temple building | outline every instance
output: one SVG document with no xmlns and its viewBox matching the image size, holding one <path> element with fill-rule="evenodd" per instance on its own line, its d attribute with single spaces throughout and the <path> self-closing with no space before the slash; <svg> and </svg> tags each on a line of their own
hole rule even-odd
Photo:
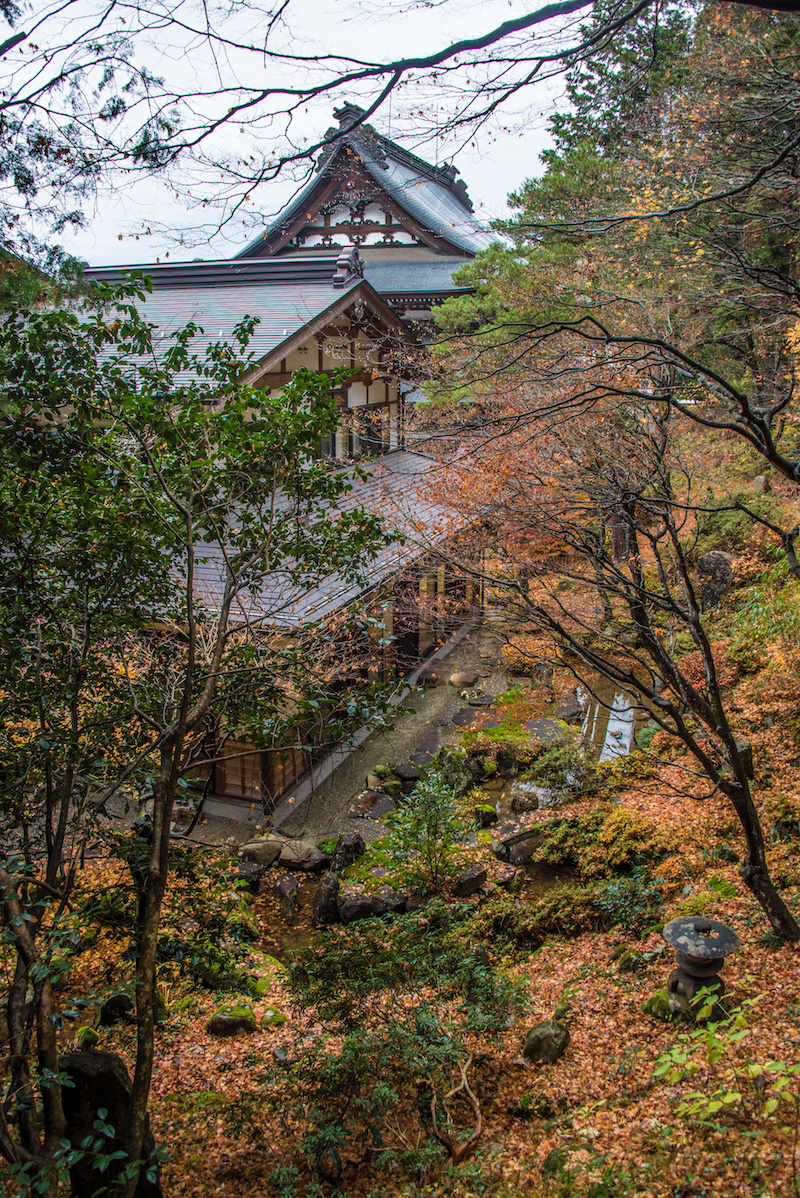
<svg viewBox="0 0 800 1198">
<path fill-rule="evenodd" d="M 341 415 L 338 426 L 319 448 L 337 469 L 358 458 L 367 472 L 353 487 L 352 502 L 369 511 L 388 513 L 406 539 L 376 560 L 364 590 L 357 595 L 334 575 L 318 579 L 306 593 L 240 595 L 239 606 L 278 635 L 287 635 L 306 619 L 318 619 L 358 599 L 386 595 L 386 637 L 395 645 L 385 668 L 406 672 L 421 662 L 452 629 L 454 610 L 470 611 L 477 599 L 470 581 L 452 576 L 430 556 L 431 533 L 441 515 L 429 497 L 436 494 L 438 463 L 413 449 L 408 436 L 409 399 L 419 392 L 424 342 L 432 337 L 432 310 L 446 298 L 466 290 L 452 276 L 496 237 L 479 222 L 455 166 L 433 166 L 365 124 L 353 125 L 364 112 L 349 103 L 334 112 L 339 125 L 331 129 L 310 181 L 264 230 L 232 259 L 87 268 L 88 278 L 116 283 L 135 271 L 151 279 L 152 289 L 139 306 L 164 340 L 191 321 L 199 328 L 192 349 L 201 354 L 207 345 L 231 339 L 235 326 L 247 316 L 259 318 L 248 347 L 254 362 L 244 381 L 277 395 L 299 367 L 332 374 L 345 367 L 336 387 Z M 308 749 L 264 750 L 234 743 L 237 760 L 217 765 L 213 791 L 274 809 L 288 790 L 313 787 L 315 761 Z M 210 595 L 217 584 L 213 561 L 197 575 Z M 401 612 L 392 599 L 400 584 L 416 601 Z"/>
</svg>

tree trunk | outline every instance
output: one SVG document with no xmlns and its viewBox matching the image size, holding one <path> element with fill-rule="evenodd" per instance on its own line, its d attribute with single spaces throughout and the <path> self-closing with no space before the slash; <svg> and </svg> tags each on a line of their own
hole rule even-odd
<svg viewBox="0 0 800 1198">
<path fill-rule="evenodd" d="M 153 835 L 146 868 L 132 870 L 139 900 L 139 932 L 137 938 L 137 949 L 135 993 L 137 1024 L 137 1049 L 127 1126 L 124 1130 L 124 1141 L 129 1160 L 143 1163 L 143 1148 L 147 1127 L 147 1109 L 154 1059 L 156 970 L 157 946 L 161 912 L 168 874 L 169 827 L 174 789 L 171 785 L 171 746 L 166 746 L 162 760 L 169 759 L 169 769 L 162 765 L 162 771 L 154 786 L 154 818 Z M 131 1181 L 124 1191 L 128 1198 L 133 1198 L 139 1179 Z"/>
<path fill-rule="evenodd" d="M 792 942 L 800 941 L 800 926 L 777 890 L 771 878 L 767 861 L 762 827 L 748 787 L 743 787 L 733 784 L 723 789 L 730 799 L 737 813 L 745 835 L 747 850 L 740 872 L 743 879 L 764 911 L 775 933 Z"/>
</svg>

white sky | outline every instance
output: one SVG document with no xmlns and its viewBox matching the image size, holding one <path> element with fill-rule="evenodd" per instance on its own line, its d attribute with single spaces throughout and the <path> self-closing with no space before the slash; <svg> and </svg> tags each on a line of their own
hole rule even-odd
<svg viewBox="0 0 800 1198">
<path fill-rule="evenodd" d="M 284 178 L 260 185 L 248 198 L 244 218 L 231 221 L 222 234 L 196 233 L 198 225 L 210 217 L 194 203 L 213 181 L 209 172 L 203 179 L 189 162 L 172 174 L 172 180 L 138 179 L 103 189 L 87 213 L 87 228 L 63 239 L 64 248 L 93 265 L 232 256 L 253 237 L 263 214 L 266 223 L 289 200 L 299 183 Z M 378 60 L 427 53 L 462 37 L 475 36 L 535 7 L 529 0 L 445 0 L 410 12 L 397 0 L 292 0 L 282 45 L 296 53 L 332 52 Z M 415 132 L 414 107 L 432 116 L 438 99 L 430 84 L 426 89 L 405 87 L 371 119 L 376 128 L 433 162 L 453 161 L 464 178 L 479 217 L 489 219 L 507 214 L 506 195 L 540 170 L 539 153 L 550 144 L 545 121 L 560 94 L 561 82 L 553 81 L 528 88 L 487 127 L 463 141 L 423 140 Z M 163 53 L 156 41 L 147 51 L 146 60 L 152 71 L 179 85 L 185 77 L 187 91 L 212 75 L 227 83 L 255 65 L 232 56 L 210 63 L 188 53 Z M 318 139 L 332 120 L 331 109 L 347 99 L 362 103 L 369 93 L 337 95 L 305 109 L 291 129 L 298 142 Z M 246 156 L 253 137 L 268 138 L 270 121 L 242 134 L 228 125 L 214 148 L 216 153 Z M 254 17 L 245 4 L 237 3 L 234 27 L 240 36 Z M 179 244 L 181 230 L 187 230 L 186 245 Z"/>
</svg>

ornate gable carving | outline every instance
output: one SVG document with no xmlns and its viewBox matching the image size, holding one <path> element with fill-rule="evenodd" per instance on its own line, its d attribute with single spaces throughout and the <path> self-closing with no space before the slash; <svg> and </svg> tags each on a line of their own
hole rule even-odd
<svg viewBox="0 0 800 1198">
<path fill-rule="evenodd" d="M 384 191 L 379 182 L 366 170 L 354 149 L 346 144 L 339 142 L 319 173 L 317 184 L 307 196 L 302 208 L 294 209 L 286 222 L 270 230 L 261 243 L 250 251 L 250 256 L 267 256 L 294 249 L 332 249 L 346 245 L 424 246 L 448 253 L 453 253 L 452 246 L 443 238 L 434 234 L 405 212 L 400 203 Z"/>
</svg>

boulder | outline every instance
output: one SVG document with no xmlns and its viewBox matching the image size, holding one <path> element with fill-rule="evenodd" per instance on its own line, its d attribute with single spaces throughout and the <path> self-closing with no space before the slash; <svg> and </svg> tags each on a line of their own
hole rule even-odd
<svg viewBox="0 0 800 1198">
<path fill-rule="evenodd" d="M 337 910 L 342 923 L 348 924 L 358 920 L 371 917 L 374 913 L 373 899 L 368 895 L 357 891 L 349 890 L 340 894 L 337 903 Z"/>
<path fill-rule="evenodd" d="M 452 673 L 449 679 L 449 684 L 458 688 L 469 688 L 474 687 L 478 680 L 479 674 L 472 672 L 457 672 Z"/>
<path fill-rule="evenodd" d="M 337 903 L 340 887 L 339 879 L 333 871 L 329 871 L 323 877 L 314 895 L 312 909 L 312 919 L 315 927 L 324 927 L 329 926 L 339 921 Z"/>
<path fill-rule="evenodd" d="M 365 818 L 373 820 L 380 820 L 396 812 L 396 807 L 395 802 L 388 795 L 384 795 L 378 799 L 369 811 L 364 813 Z"/>
<path fill-rule="evenodd" d="M 397 801 L 401 799 L 403 795 L 403 785 L 399 778 L 391 778 L 383 781 L 381 787 L 384 793 L 392 800 Z"/>
<path fill-rule="evenodd" d="M 546 746 L 556 743 L 565 737 L 565 730 L 555 719 L 543 718 L 537 718 L 526 722 L 525 727 L 529 734 L 533 737 L 542 745 Z"/>
<path fill-rule="evenodd" d="M 296 878 L 291 873 L 284 873 L 275 880 L 273 887 L 273 892 L 284 917 L 288 919 L 293 918 L 296 914 L 300 904 L 299 895 L 299 886 Z"/>
<path fill-rule="evenodd" d="M 531 667 L 530 672 L 532 679 L 539 685 L 545 687 L 550 686 L 553 676 L 554 668 L 552 664 L 545 659 L 538 659 Z"/>
<path fill-rule="evenodd" d="M 522 866 L 527 864 L 531 861 L 537 845 L 535 840 L 531 839 L 518 841 L 511 845 L 508 850 L 508 862 L 514 866 Z"/>
<path fill-rule="evenodd" d="M 225 876 L 228 882 L 235 885 L 239 884 L 252 892 L 256 892 L 261 881 L 267 870 L 267 866 L 251 860 L 243 860 L 237 867 L 227 872 Z"/>
<path fill-rule="evenodd" d="M 368 812 L 379 798 L 384 794 L 383 789 L 379 789 L 367 790 L 361 793 L 358 797 L 356 804 L 357 808 L 363 813 Z"/>
<path fill-rule="evenodd" d="M 520 829 L 518 825 L 506 825 L 500 829 L 500 834 L 491 846 L 496 857 L 501 861 L 519 864 L 529 860 L 541 841 L 545 828 L 553 827 L 557 820 L 550 820 L 545 823 L 540 823 L 526 829 Z"/>
<path fill-rule="evenodd" d="M 94 1138 L 93 1123 L 101 1108 L 107 1112 L 104 1121 L 114 1129 L 114 1135 L 106 1140 L 108 1154 L 123 1149 L 122 1138 L 126 1132 L 131 1091 L 131 1082 L 126 1066 L 118 1055 L 106 1052 L 93 1051 L 68 1053 L 59 1059 L 59 1068 L 72 1084 L 63 1086 L 61 1092 L 66 1125 L 62 1136 L 73 1144 L 81 1144 L 86 1137 Z M 93 1169 L 97 1159 L 88 1154 L 80 1157 L 70 1170 L 71 1194 L 78 1198 L 90 1198 L 100 1192 L 105 1192 L 121 1166 L 118 1161 L 112 1162 L 107 1172 L 102 1174 Z M 143 1170 L 134 1190 L 134 1198 L 163 1198 L 157 1170 L 155 1181 L 149 1182 Z M 156 1146 L 147 1120 L 143 1147 L 145 1159 L 149 1162 Z"/>
<path fill-rule="evenodd" d="M 210 1018 L 206 1025 L 206 1030 L 209 1034 L 221 1037 L 228 1037 L 243 1033 L 252 1033 L 256 1031 L 256 1020 L 252 1008 L 246 1005 L 220 1007 Z"/>
<path fill-rule="evenodd" d="M 726 863 L 735 864 L 740 861 L 740 855 L 726 842 L 722 842 L 717 849 L 716 855 L 718 859 Z"/>
<path fill-rule="evenodd" d="M 172 814 L 171 830 L 175 832 L 184 833 L 191 823 L 195 813 L 195 807 L 191 804 L 181 803 L 175 802 Z"/>
<path fill-rule="evenodd" d="M 717 550 L 712 550 L 698 559 L 697 567 L 702 589 L 702 601 L 704 609 L 712 608 L 718 605 L 721 599 L 730 589 L 732 582 L 733 568 L 733 559 L 730 554 Z"/>
<path fill-rule="evenodd" d="M 504 889 L 511 889 L 518 875 L 518 870 L 513 865 L 505 864 L 500 866 L 496 869 L 494 880 L 496 885 Z"/>
<path fill-rule="evenodd" d="M 540 805 L 541 788 L 533 783 L 515 780 L 511 784 L 509 791 L 510 807 L 515 814 L 530 812 L 538 809 Z"/>
<path fill-rule="evenodd" d="M 534 1062 L 548 1063 L 552 1064 L 559 1060 L 568 1046 L 570 1038 L 568 1030 L 554 1019 L 550 1019 L 537 1025 L 529 1032 L 521 1055 L 527 1060 Z"/>
<path fill-rule="evenodd" d="M 644 1014 L 664 1022 L 679 1022 L 694 1023 L 694 1018 L 691 1006 L 683 995 L 672 993 L 665 989 L 660 989 L 643 1002 L 641 1009 Z"/>
<path fill-rule="evenodd" d="M 244 861 L 254 862 L 267 868 L 274 864 L 279 858 L 285 842 L 272 838 L 264 838 L 249 842 L 243 845 L 239 851 L 240 858 Z"/>
<path fill-rule="evenodd" d="M 410 761 L 395 766 L 395 773 L 402 782 L 415 782 L 419 780 L 421 775 L 419 769 Z"/>
<path fill-rule="evenodd" d="M 625 951 L 618 959 L 617 968 L 620 973 L 638 973 L 645 972 L 649 966 L 660 959 L 666 950 L 665 944 L 652 951 L 639 953 L 632 950 Z"/>
<path fill-rule="evenodd" d="M 584 708 L 579 701 L 577 690 L 573 690 L 565 696 L 560 704 L 556 709 L 554 713 L 556 719 L 560 720 L 572 725 L 576 725 L 581 723 L 584 715 Z"/>
<path fill-rule="evenodd" d="M 260 1026 L 262 1030 L 270 1030 L 284 1026 L 287 1022 L 287 1016 L 277 1008 L 269 1006 L 262 1015 L 260 1021 Z"/>
<path fill-rule="evenodd" d="M 402 913 L 406 908 L 406 896 L 388 886 L 382 886 L 372 896 L 373 913 L 377 916 L 393 913 Z"/>
<path fill-rule="evenodd" d="M 771 484 L 768 476 L 759 473 L 753 480 L 753 489 L 759 494 L 767 494 L 771 492 Z"/>
<path fill-rule="evenodd" d="M 281 850 L 279 862 L 284 867 L 300 869 L 307 872 L 319 870 L 326 868 L 330 859 L 312 842 L 299 840 L 286 843 Z"/>
<path fill-rule="evenodd" d="M 98 1025 L 102 1027 L 108 1027 L 120 1022 L 131 1022 L 135 1020 L 135 1004 L 131 994 L 120 992 L 110 996 L 103 1004 L 100 1010 L 98 1021 Z"/>
<path fill-rule="evenodd" d="M 453 895 L 457 897 L 467 897 L 478 892 L 487 879 L 487 870 L 479 865 L 475 864 L 465 869 L 454 881 L 451 888 Z"/>
<path fill-rule="evenodd" d="M 475 815 L 476 821 L 483 830 L 497 823 L 498 819 L 497 811 L 495 806 L 489 803 L 478 804 L 475 808 Z"/>
<path fill-rule="evenodd" d="M 473 707 L 469 706 L 461 709 L 452 715 L 451 722 L 460 728 L 469 728 L 474 724 L 477 729 L 489 729 L 493 727 L 497 727 L 500 721 L 491 717 L 489 709 L 482 707 Z"/>
<path fill-rule="evenodd" d="M 330 863 L 330 870 L 335 873 L 339 873 L 354 863 L 356 859 L 364 855 L 366 848 L 365 841 L 359 832 L 352 832 L 344 835 L 339 838 Z"/>
<path fill-rule="evenodd" d="M 100 1043 L 100 1037 L 97 1031 L 92 1027 L 88 1025 L 83 1025 L 77 1030 L 76 1041 L 79 1049 L 86 1051 L 96 1048 Z"/>
</svg>

